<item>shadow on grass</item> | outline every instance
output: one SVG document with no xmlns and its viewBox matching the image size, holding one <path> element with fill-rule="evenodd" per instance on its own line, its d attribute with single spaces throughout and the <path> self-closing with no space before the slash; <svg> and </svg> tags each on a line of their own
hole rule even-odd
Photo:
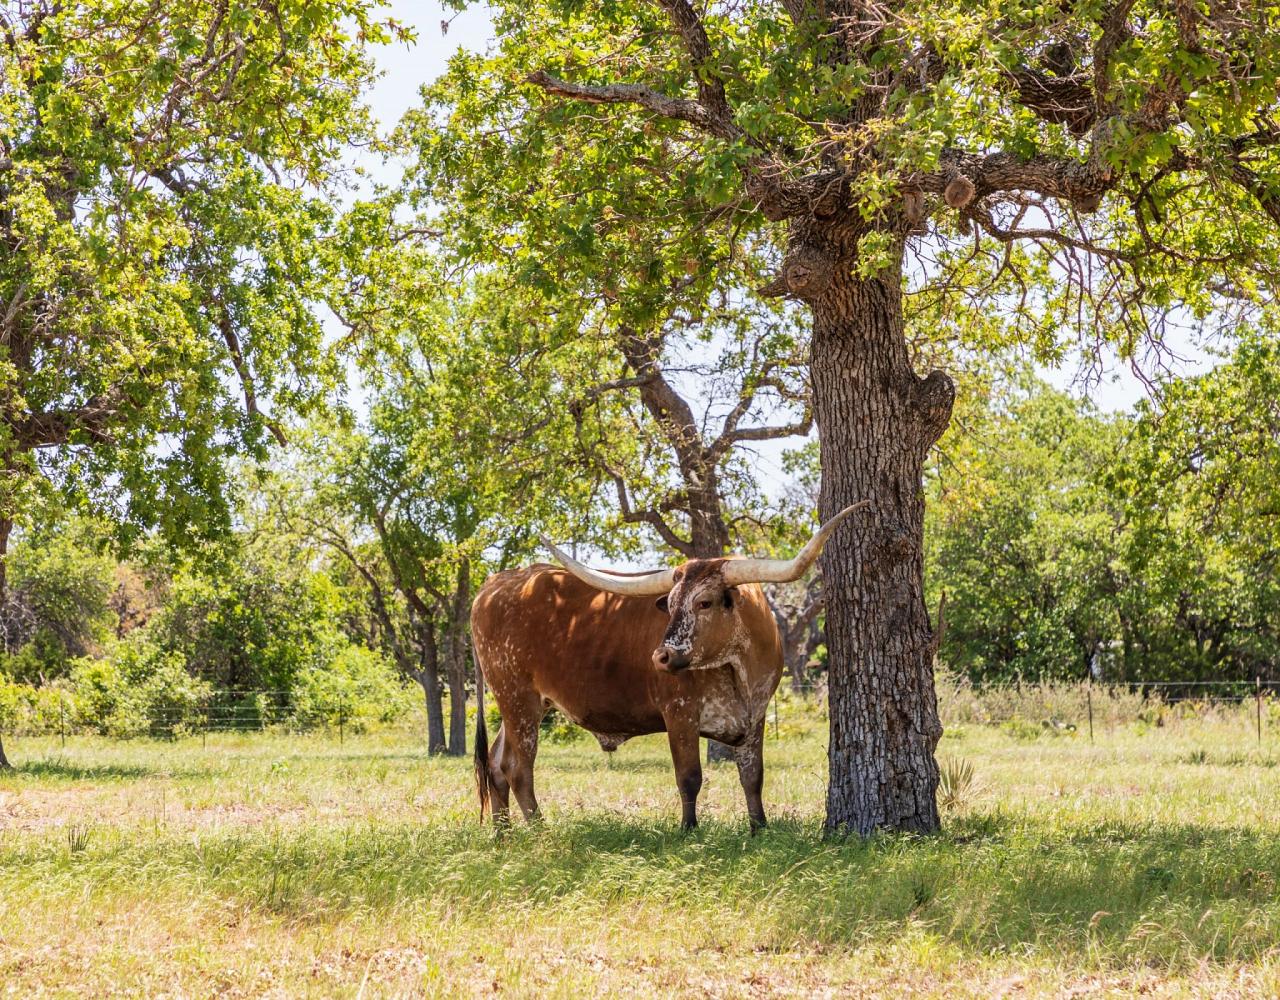
<svg viewBox="0 0 1280 1000">
<path fill-rule="evenodd" d="M 1250 829 L 1112 822 L 1090 828 L 992 812 L 964 818 L 936 837 L 882 836 L 865 841 L 824 839 L 817 824 L 784 819 L 752 838 L 743 824 L 709 824 L 687 835 L 665 820 L 573 815 L 530 828 L 518 824 L 498 838 L 489 826 L 449 824 L 241 830 L 194 840 L 134 841 L 70 857 L 62 845 L 29 843 L 0 849 L 0 878 L 15 871 L 42 884 L 91 877 L 97 885 L 161 895 L 168 885 L 323 924 L 351 913 L 445 908 L 460 920 L 487 920 L 506 906 L 553 920 L 575 912 L 613 920 L 618 911 L 695 928 L 729 947 L 777 951 L 925 937 L 975 956 L 1012 952 L 1081 961 L 1183 965 L 1204 961 L 1253 961 L 1273 950 L 1280 937 L 1280 840 Z"/>
<path fill-rule="evenodd" d="M 25 777 L 44 779 L 83 780 L 120 780 L 146 778 L 157 776 L 171 777 L 189 773 L 185 771 L 177 772 L 169 768 L 127 764 L 82 764 L 62 758 L 45 758 L 17 763 L 7 776 L 20 778 Z"/>
</svg>

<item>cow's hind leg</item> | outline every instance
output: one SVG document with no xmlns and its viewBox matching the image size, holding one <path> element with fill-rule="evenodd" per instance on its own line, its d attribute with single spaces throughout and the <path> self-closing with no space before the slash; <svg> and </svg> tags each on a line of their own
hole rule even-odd
<svg viewBox="0 0 1280 1000">
<path fill-rule="evenodd" d="M 751 829 L 753 834 L 767 824 L 762 801 L 763 775 L 763 747 L 764 723 L 763 718 L 749 736 L 734 752 L 740 779 L 745 796 Z"/>
<path fill-rule="evenodd" d="M 492 816 L 495 826 L 506 826 L 509 822 L 509 793 L 510 787 L 501 767 L 503 749 L 506 743 L 506 726 L 505 721 L 498 733 L 488 759 Z"/>
<path fill-rule="evenodd" d="M 540 811 L 534 794 L 533 777 L 533 767 L 537 752 L 539 726 L 543 712 L 539 704 L 537 708 L 512 714 L 512 719 L 503 721 L 504 743 L 500 760 L 501 770 L 527 821 L 533 821 L 540 818 Z"/>
<path fill-rule="evenodd" d="M 700 741 L 697 729 L 669 728 L 668 735 L 682 806 L 682 827 L 687 830 L 697 826 L 697 798 L 702 785 L 702 768 L 700 756 Z"/>
</svg>

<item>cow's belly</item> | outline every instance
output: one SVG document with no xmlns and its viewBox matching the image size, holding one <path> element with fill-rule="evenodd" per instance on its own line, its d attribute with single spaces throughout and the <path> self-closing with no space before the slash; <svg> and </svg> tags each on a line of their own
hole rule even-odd
<svg viewBox="0 0 1280 1000">
<path fill-rule="evenodd" d="M 665 723 L 660 708 L 654 701 L 643 674 L 609 666 L 595 668 L 585 667 L 576 674 L 556 676 L 543 686 L 542 696 L 576 724 L 599 736 L 606 736 L 614 740 L 664 731 Z"/>
<path fill-rule="evenodd" d="M 599 738 L 620 742 L 625 738 L 665 731 L 665 722 L 661 715 L 656 712 L 641 712 L 633 711 L 621 713 L 591 709 L 578 713 L 572 713 L 562 708 L 561 710 L 577 724 L 591 732 Z"/>
</svg>

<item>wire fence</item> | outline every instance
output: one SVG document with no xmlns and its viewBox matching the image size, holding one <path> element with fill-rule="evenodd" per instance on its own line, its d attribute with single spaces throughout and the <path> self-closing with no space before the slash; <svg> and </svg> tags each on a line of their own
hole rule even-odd
<svg viewBox="0 0 1280 1000">
<path fill-rule="evenodd" d="M 1157 728 L 1187 720 L 1246 722 L 1258 744 L 1271 732 L 1280 733 L 1280 680 L 1198 681 L 1052 682 L 976 687 L 939 677 L 939 707 L 944 724 L 1019 725 L 1079 729 L 1093 742 L 1116 725 L 1148 724 Z M 200 700 L 149 706 L 144 713 L 119 723 L 113 718 L 95 718 L 71 691 L 51 687 L 39 706 L 12 712 L 3 727 L 4 735 L 58 737 L 64 744 L 68 737 L 84 735 L 174 738 L 226 733 L 328 733 L 343 743 L 350 734 L 372 728 L 427 729 L 426 711 L 422 701 L 390 722 L 371 717 L 368 702 L 338 694 L 321 706 L 297 704 L 294 693 L 284 689 L 242 689 L 217 691 Z M 823 698 L 783 691 L 766 714 L 766 735 L 778 740 L 797 716 L 826 715 Z M 450 717 L 446 698 L 442 715 Z"/>
<path fill-rule="evenodd" d="M 1109 730 L 1118 725 L 1135 724 L 1160 728 L 1191 720 L 1245 723 L 1260 744 L 1268 728 L 1280 729 L 1280 681 L 1256 677 L 1252 680 L 1175 681 L 1142 679 L 1119 682 L 1042 682 L 977 688 L 954 678 L 939 678 L 939 700 L 944 722 L 1016 724 L 1037 721 L 1046 726 L 1066 726 L 1086 731 L 1091 742 L 1097 739 L 1099 728 Z"/>
</svg>

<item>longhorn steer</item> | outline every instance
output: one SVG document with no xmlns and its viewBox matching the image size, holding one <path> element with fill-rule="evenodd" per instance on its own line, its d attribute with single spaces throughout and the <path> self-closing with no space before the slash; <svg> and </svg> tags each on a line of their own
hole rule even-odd
<svg viewBox="0 0 1280 1000">
<path fill-rule="evenodd" d="M 753 830 L 764 825 L 762 749 L 765 711 L 782 675 L 783 661 L 777 626 L 759 583 L 797 579 L 810 567 L 838 522 L 865 502 L 846 509 L 826 523 L 793 560 L 720 559 L 692 560 L 681 566 L 628 577 L 588 569 L 546 542 L 564 568 L 541 564 L 493 575 L 480 590 L 472 607 L 473 644 L 482 677 L 498 702 L 503 722 L 490 752 L 481 698 L 475 745 L 475 767 L 482 814 L 491 805 L 495 821 L 506 821 L 512 791 L 527 820 L 539 815 L 532 782 L 540 722 L 552 706 L 595 735 L 604 750 L 611 751 L 630 737 L 667 731 L 687 828 L 696 826 L 696 801 L 702 783 L 699 736 L 733 746 Z"/>
</svg>

